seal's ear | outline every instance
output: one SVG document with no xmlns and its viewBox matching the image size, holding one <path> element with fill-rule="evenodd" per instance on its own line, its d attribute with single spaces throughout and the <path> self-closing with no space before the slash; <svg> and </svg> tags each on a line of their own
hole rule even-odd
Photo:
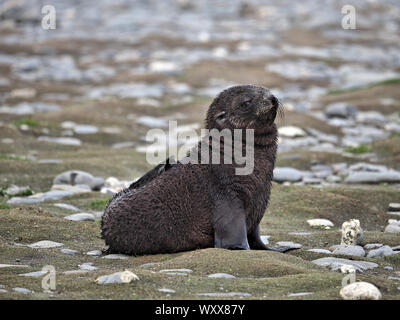
<svg viewBox="0 0 400 320">
<path fill-rule="evenodd" d="M 215 117 L 215 119 L 218 125 L 222 125 L 225 121 L 226 117 L 226 112 L 224 111 L 220 111 L 222 112 L 217 113 Z"/>
</svg>

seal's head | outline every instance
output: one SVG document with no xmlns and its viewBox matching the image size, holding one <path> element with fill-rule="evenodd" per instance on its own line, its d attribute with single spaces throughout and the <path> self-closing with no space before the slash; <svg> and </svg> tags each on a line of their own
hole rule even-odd
<svg viewBox="0 0 400 320">
<path fill-rule="evenodd" d="M 210 106 L 207 114 L 206 123 L 207 129 L 216 129 L 220 130 L 227 129 L 254 129 L 256 134 L 263 134 L 269 132 L 274 125 L 274 121 L 277 114 L 282 112 L 281 105 L 278 99 L 271 93 L 269 89 L 260 86 L 250 85 L 240 85 L 231 87 L 221 92 L 214 100 Z"/>
</svg>

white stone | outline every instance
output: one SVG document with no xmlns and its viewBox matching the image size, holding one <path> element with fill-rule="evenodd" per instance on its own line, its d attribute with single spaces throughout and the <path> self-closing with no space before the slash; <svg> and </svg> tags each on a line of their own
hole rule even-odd
<svg viewBox="0 0 400 320">
<path fill-rule="evenodd" d="M 124 283 L 130 283 L 130 282 L 139 280 L 139 277 L 135 274 L 127 270 L 126 271 L 114 273 L 114 274 L 102 276 L 97 278 L 95 282 L 101 285 L 105 284 Z"/>
<path fill-rule="evenodd" d="M 87 213 L 78 213 L 76 214 L 70 215 L 63 218 L 72 221 L 95 221 L 95 218 L 93 214 Z"/>
<path fill-rule="evenodd" d="M 325 229 L 329 229 L 335 225 L 330 221 L 326 219 L 310 219 L 306 222 L 312 227 L 317 227 Z"/>
<path fill-rule="evenodd" d="M 347 221 L 342 224 L 342 234 L 341 243 L 347 245 L 360 245 L 363 239 L 363 231 L 360 225 L 360 221 L 356 219 L 352 219 L 348 221 Z"/>
<path fill-rule="evenodd" d="M 344 255 L 354 256 L 358 256 L 362 257 L 365 256 L 365 252 L 363 248 L 361 246 L 351 245 L 340 245 L 332 252 L 333 254 Z"/>
<path fill-rule="evenodd" d="M 285 127 L 280 127 L 278 130 L 279 136 L 287 137 L 292 138 L 306 136 L 307 134 L 304 130 L 298 127 L 292 126 L 283 126 Z"/>
<path fill-rule="evenodd" d="M 47 240 L 42 240 L 44 241 L 41 241 L 28 245 L 28 247 L 38 249 L 43 249 L 59 247 L 63 246 L 63 244 L 61 243 L 56 242 Z"/>
<path fill-rule="evenodd" d="M 102 258 L 107 259 L 122 259 L 120 260 L 128 259 L 129 257 L 128 255 L 120 254 L 110 254 L 105 256 Z"/>
<path fill-rule="evenodd" d="M 330 251 L 326 249 L 321 249 L 318 248 L 314 249 L 308 249 L 307 251 L 318 253 L 327 254 L 331 254 L 331 251 Z"/>
<path fill-rule="evenodd" d="M 211 274 L 207 276 L 210 278 L 237 278 L 234 276 L 229 274 L 223 273 L 214 273 L 216 274 Z"/>
<path fill-rule="evenodd" d="M 341 297 L 345 300 L 380 300 L 382 297 L 382 295 L 378 288 L 372 284 L 365 282 L 355 282 L 348 285 L 341 289 L 340 292 Z"/>
</svg>

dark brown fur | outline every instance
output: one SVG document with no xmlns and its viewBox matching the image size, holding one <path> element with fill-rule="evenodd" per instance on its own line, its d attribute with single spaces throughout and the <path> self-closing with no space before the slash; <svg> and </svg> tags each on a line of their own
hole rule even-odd
<svg viewBox="0 0 400 320">
<path fill-rule="evenodd" d="M 255 130 L 254 171 L 248 175 L 235 175 L 236 164 L 184 164 L 180 163 L 159 165 L 131 186 L 118 194 L 108 204 L 102 219 L 102 236 L 109 247 L 109 251 L 136 255 L 145 254 L 168 253 L 216 246 L 218 247 L 247 249 L 246 244 L 235 244 L 235 240 L 229 240 L 243 227 L 247 233 L 248 246 L 253 249 L 266 249 L 259 236 L 259 224 L 267 207 L 270 195 L 271 183 L 277 148 L 277 131 L 274 121 L 279 108 L 279 103 L 266 88 L 248 85 L 229 88 L 216 97 L 208 111 L 206 121 L 206 129 L 244 129 L 249 128 Z M 235 212 L 245 215 L 243 222 L 235 221 Z M 247 110 L 246 100 L 251 100 L 252 110 Z M 199 152 L 195 149 L 190 152 Z"/>
</svg>

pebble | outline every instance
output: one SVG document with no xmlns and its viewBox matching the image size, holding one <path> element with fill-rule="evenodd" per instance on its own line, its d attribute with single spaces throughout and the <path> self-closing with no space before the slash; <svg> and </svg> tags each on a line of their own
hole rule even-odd
<svg viewBox="0 0 400 320">
<path fill-rule="evenodd" d="M 287 137 L 292 138 L 306 136 L 307 134 L 304 130 L 298 127 L 292 126 L 283 126 L 285 127 L 280 127 L 278 130 L 279 136 Z"/>
<path fill-rule="evenodd" d="M 61 252 L 65 254 L 73 255 L 79 253 L 78 251 L 70 249 L 66 249 L 67 248 L 63 249 L 60 249 L 60 253 Z"/>
<path fill-rule="evenodd" d="M 388 171 L 386 172 L 356 172 L 352 173 L 345 179 L 345 183 L 354 184 L 376 184 L 385 182 L 390 183 L 396 183 L 400 182 L 400 172 L 396 171 Z"/>
<path fill-rule="evenodd" d="M 90 251 L 86 253 L 86 255 L 93 256 L 98 256 L 102 255 L 102 251 L 100 250 L 92 250 L 94 251 Z"/>
<path fill-rule="evenodd" d="M 157 290 L 164 293 L 175 293 L 176 291 L 172 289 L 165 288 L 161 288 Z"/>
<path fill-rule="evenodd" d="M 40 136 L 39 138 L 38 136 L 38 141 L 44 142 L 48 142 L 62 145 L 79 146 L 82 144 L 81 140 L 80 140 L 76 138 L 66 137 L 56 137 Z"/>
<path fill-rule="evenodd" d="M 329 257 L 324 257 L 326 258 L 322 258 L 311 261 L 316 264 L 321 266 L 330 268 L 333 272 L 334 271 L 340 270 L 340 267 L 344 265 L 352 265 L 358 272 L 362 272 L 366 270 L 373 269 L 380 266 L 378 264 L 370 262 L 362 261 L 350 260 L 341 258 Z"/>
<path fill-rule="evenodd" d="M 78 212 L 81 210 L 76 207 L 75 206 L 63 203 L 56 203 L 52 205 L 54 205 L 54 206 L 68 210 Z"/>
<path fill-rule="evenodd" d="M 16 287 L 17 288 L 12 288 L 13 291 L 20 293 L 27 294 L 32 293 L 32 291 L 26 288 L 22 288 Z"/>
<path fill-rule="evenodd" d="M 395 269 L 393 267 L 389 266 L 385 266 L 384 269 L 389 271 L 393 271 Z"/>
<path fill-rule="evenodd" d="M 214 273 L 216 274 L 211 274 L 207 276 L 210 278 L 237 278 L 234 276 L 229 274 L 223 273 Z"/>
<path fill-rule="evenodd" d="M 341 289 L 340 292 L 341 297 L 345 300 L 380 300 L 382 297 L 382 295 L 378 288 L 372 284 L 365 282 L 355 282 L 348 285 Z"/>
<path fill-rule="evenodd" d="M 353 245 L 341 245 L 335 249 L 332 253 L 333 254 L 343 255 L 356 256 L 363 257 L 365 256 L 365 252 L 363 248 L 361 246 Z"/>
<path fill-rule="evenodd" d="M 77 170 L 71 170 L 62 173 L 56 176 L 53 181 L 53 185 L 67 184 L 68 185 L 88 185 L 93 190 L 100 190 L 104 183 L 104 179 L 100 177 L 95 177 L 91 174 L 83 171 Z"/>
<path fill-rule="evenodd" d="M 122 254 L 110 254 L 105 256 L 102 258 L 107 259 L 120 259 L 122 260 L 130 258 L 130 256 Z"/>
<path fill-rule="evenodd" d="M 181 273 L 190 273 L 194 271 L 190 269 L 180 268 L 182 269 L 163 269 L 158 272 L 167 273 L 172 273 L 176 272 Z"/>
<path fill-rule="evenodd" d="M 224 293 L 220 292 L 215 292 L 213 293 L 200 293 L 196 295 L 201 296 L 218 297 L 232 297 L 237 296 L 246 297 L 250 297 L 251 295 L 250 293 L 242 292 L 228 292 Z"/>
<path fill-rule="evenodd" d="M 126 270 L 126 271 L 114 273 L 109 275 L 105 275 L 97 278 L 95 281 L 96 283 L 101 285 L 105 284 L 126 283 L 130 283 L 130 282 L 139 280 L 139 277 L 135 274 L 131 272 Z"/>
<path fill-rule="evenodd" d="M 283 182 L 287 181 L 292 182 L 296 182 L 302 180 L 303 176 L 302 172 L 296 169 L 287 167 L 276 167 L 273 172 L 273 180 L 279 182 Z"/>
<path fill-rule="evenodd" d="M 327 254 L 331 254 L 331 251 L 330 251 L 326 249 L 321 249 L 318 248 L 314 249 L 308 249 L 307 251 L 318 253 Z"/>
<path fill-rule="evenodd" d="M 387 225 L 384 231 L 388 233 L 400 233 L 400 225 L 392 224 L 388 224 L 390 225 Z"/>
<path fill-rule="evenodd" d="M 48 273 L 48 271 L 37 271 L 35 272 L 26 273 L 22 274 L 19 274 L 19 276 L 32 277 L 41 277 Z"/>
<path fill-rule="evenodd" d="M 364 249 L 369 250 L 375 249 L 379 248 L 383 246 L 383 244 L 377 243 L 374 243 L 370 244 L 366 244 L 364 247 Z"/>
<path fill-rule="evenodd" d="M 296 243 L 289 241 L 279 241 L 281 242 L 277 242 L 272 248 L 279 250 L 277 251 L 285 252 L 289 250 L 299 249 L 302 248 L 302 245 L 298 243 Z"/>
<path fill-rule="evenodd" d="M 300 292 L 298 293 L 290 293 L 286 296 L 291 297 L 295 297 L 304 296 L 311 295 L 314 293 L 312 292 Z"/>
<path fill-rule="evenodd" d="M 390 203 L 388 207 L 388 211 L 400 211 L 400 203 Z"/>
<path fill-rule="evenodd" d="M 28 245 L 28 247 L 36 249 L 43 249 L 59 247 L 63 246 L 63 244 L 61 243 L 56 242 L 47 240 L 42 240 L 44 241 L 41 241 Z"/>
<path fill-rule="evenodd" d="M 63 218 L 72 221 L 95 221 L 95 218 L 93 214 L 87 213 L 78 213 L 76 214 L 70 215 Z"/>
<path fill-rule="evenodd" d="M 316 227 L 325 229 L 329 229 L 335 225 L 330 221 L 326 219 L 310 219 L 306 222 L 312 227 Z"/>
<path fill-rule="evenodd" d="M 91 262 L 87 262 L 89 263 L 84 263 L 77 266 L 82 270 L 91 271 L 99 269 L 97 267 L 93 266 L 93 263 Z"/>
</svg>

